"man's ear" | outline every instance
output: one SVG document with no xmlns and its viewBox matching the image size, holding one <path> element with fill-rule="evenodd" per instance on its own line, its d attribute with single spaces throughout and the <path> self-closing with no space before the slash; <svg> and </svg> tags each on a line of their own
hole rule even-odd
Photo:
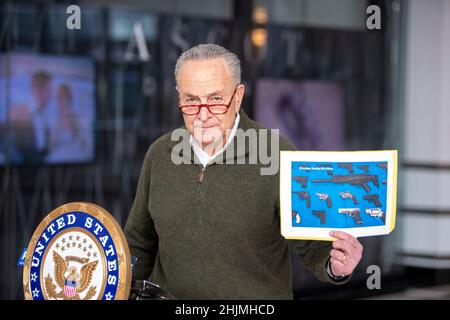
<svg viewBox="0 0 450 320">
<path fill-rule="evenodd" d="M 238 113 L 240 109 L 244 97 L 245 89 L 245 85 L 243 84 L 239 84 L 237 87 L 236 94 L 236 98 L 235 107 L 236 113 Z"/>
</svg>

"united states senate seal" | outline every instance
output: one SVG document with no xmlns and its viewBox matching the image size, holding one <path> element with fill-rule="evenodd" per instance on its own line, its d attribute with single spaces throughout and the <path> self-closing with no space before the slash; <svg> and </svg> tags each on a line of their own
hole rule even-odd
<svg viewBox="0 0 450 320">
<path fill-rule="evenodd" d="M 124 235 L 119 225 L 111 214 L 101 207 L 91 203 L 81 202 L 74 202 L 60 206 L 47 215 L 41 222 L 33 234 L 28 247 L 24 265 L 23 276 L 24 295 L 27 300 L 99 300 L 128 299 L 131 285 L 131 262 L 129 249 Z"/>
</svg>

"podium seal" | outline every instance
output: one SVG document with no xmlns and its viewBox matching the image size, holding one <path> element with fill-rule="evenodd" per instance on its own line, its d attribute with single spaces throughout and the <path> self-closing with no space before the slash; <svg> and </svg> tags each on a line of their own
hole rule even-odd
<svg viewBox="0 0 450 320">
<path fill-rule="evenodd" d="M 23 273 L 23 281 L 25 300 L 99 300 L 128 299 L 130 291 L 131 279 L 131 262 L 129 249 L 124 235 L 119 225 L 111 214 L 104 209 L 94 204 L 82 202 L 76 202 L 63 205 L 54 210 L 44 218 L 35 231 L 28 246 Z"/>
</svg>

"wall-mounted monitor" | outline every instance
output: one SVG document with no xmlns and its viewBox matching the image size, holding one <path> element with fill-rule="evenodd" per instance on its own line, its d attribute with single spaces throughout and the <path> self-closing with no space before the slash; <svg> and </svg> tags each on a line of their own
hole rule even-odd
<svg viewBox="0 0 450 320">
<path fill-rule="evenodd" d="M 94 125 L 95 115 L 95 67 L 92 59 L 83 57 L 61 56 L 38 54 L 8 53 L 0 55 L 0 164 L 54 164 L 87 162 L 93 160 L 95 153 Z"/>
</svg>

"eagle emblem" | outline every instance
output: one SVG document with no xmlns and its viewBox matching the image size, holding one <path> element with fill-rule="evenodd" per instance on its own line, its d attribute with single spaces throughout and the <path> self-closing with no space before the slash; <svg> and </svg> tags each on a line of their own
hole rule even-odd
<svg viewBox="0 0 450 320">
<path fill-rule="evenodd" d="M 45 286 L 48 297 L 52 299 L 77 300 L 90 300 L 97 292 L 97 288 L 94 286 L 90 286 L 93 275 L 98 263 L 97 260 L 91 262 L 86 258 L 81 258 L 74 256 L 68 256 L 64 258 L 55 251 L 53 251 L 53 258 L 54 266 L 53 279 L 49 272 L 45 278 Z M 69 265 L 72 260 L 82 265 L 79 273 L 77 267 L 73 265 L 69 266 Z M 79 296 L 87 290 L 87 292 L 83 297 Z M 60 290 L 57 292 L 58 286 Z"/>
<path fill-rule="evenodd" d="M 23 281 L 24 295 L 27 300 L 122 300 L 129 298 L 131 282 L 131 260 L 128 245 L 120 226 L 111 214 L 104 209 L 92 203 L 80 202 L 71 202 L 63 205 L 55 209 L 44 218 L 34 232 L 27 249 L 23 272 Z"/>
</svg>

